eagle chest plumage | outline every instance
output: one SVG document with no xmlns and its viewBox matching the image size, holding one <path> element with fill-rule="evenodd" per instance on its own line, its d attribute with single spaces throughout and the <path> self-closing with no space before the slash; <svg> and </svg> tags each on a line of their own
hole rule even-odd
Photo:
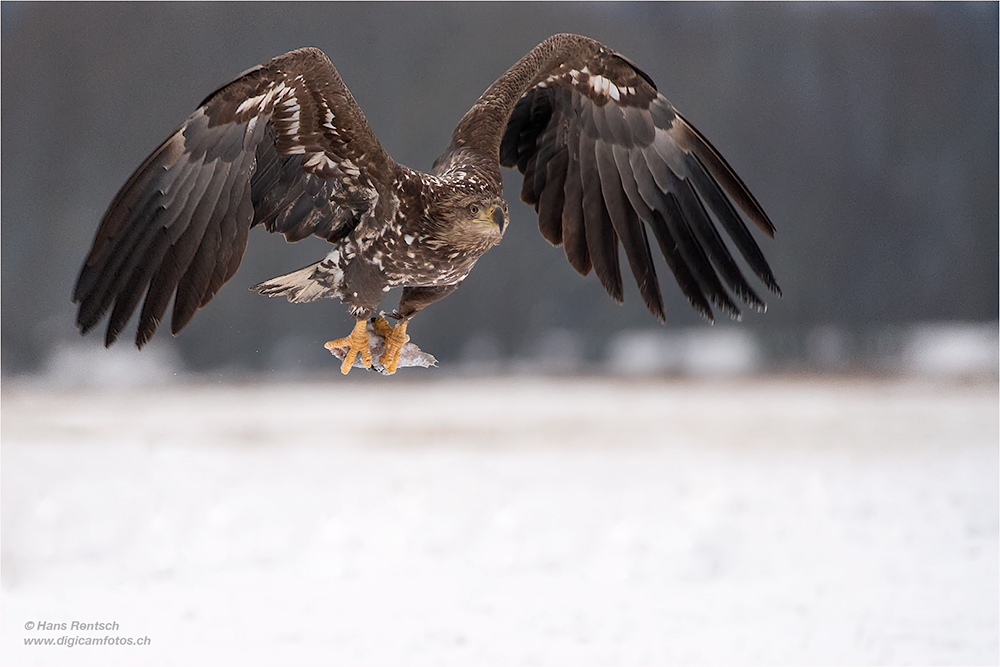
<svg viewBox="0 0 1000 667">
<path fill-rule="evenodd" d="M 418 311 L 455 291 L 484 252 L 501 240 L 509 219 L 502 193 L 500 167 L 516 167 L 523 175 L 520 198 L 535 208 L 542 237 L 564 249 L 569 264 L 584 276 L 593 271 L 613 299 L 623 301 L 621 249 L 648 310 L 661 321 L 666 318 L 652 251 L 656 247 L 693 307 L 711 321 L 713 305 L 736 318 L 741 314 L 731 294 L 758 311 L 765 307 L 732 255 L 731 246 L 769 290 L 781 294 L 773 273 L 738 211 L 770 237 L 775 229 L 756 199 L 716 149 L 658 91 L 652 80 L 630 61 L 588 37 L 560 33 L 539 44 L 489 86 L 455 128 L 449 146 L 427 174 L 397 164 L 382 147 L 332 62 L 315 47 L 295 50 L 252 69 L 208 96 L 191 116 L 146 159 L 115 196 L 100 225 L 73 292 L 79 328 L 85 334 L 110 313 L 104 343 L 114 343 L 141 302 L 136 344 L 141 347 L 150 340 L 172 302 L 171 331 L 176 335 L 237 271 L 252 227 L 259 225 L 293 243 L 314 234 L 333 245 L 323 260 L 251 288 L 300 303 L 326 297 L 341 297 L 357 320 L 353 333 L 327 345 L 331 349 L 349 348 L 341 368 L 346 374 L 357 356 L 372 366 L 367 324 L 385 338 L 382 368 L 392 374 L 406 340 L 406 324 Z M 381 320 L 365 322 L 393 287 L 402 287 L 395 328 Z"/>
<path fill-rule="evenodd" d="M 506 207 L 497 191 L 497 184 L 486 174 L 467 171 L 446 173 L 440 177 L 418 173 L 401 166 L 388 197 L 391 206 L 379 207 L 386 220 L 373 219 L 369 226 L 360 225 L 338 243 L 323 261 L 317 264 L 307 280 L 322 286 L 322 291 L 304 289 L 311 299 L 335 296 L 347 303 L 354 317 L 368 317 L 390 289 L 398 287 L 433 290 L 457 287 L 470 272 L 479 258 L 501 239 L 506 222 Z M 461 215 L 467 207 L 457 206 L 448 202 L 469 200 L 502 205 L 503 214 L 482 227 L 462 224 Z M 265 294 L 287 294 L 301 279 L 299 271 L 254 287 Z"/>
</svg>

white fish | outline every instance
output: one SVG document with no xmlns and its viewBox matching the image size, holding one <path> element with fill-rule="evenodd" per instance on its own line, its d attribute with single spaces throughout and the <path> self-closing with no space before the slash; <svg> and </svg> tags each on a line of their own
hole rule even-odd
<svg viewBox="0 0 1000 667">
<path fill-rule="evenodd" d="M 396 368 L 413 367 L 434 367 L 438 365 L 435 357 L 423 351 L 413 343 L 407 342 L 402 349 L 398 363 Z M 384 374 L 384 367 L 378 362 L 385 349 L 385 341 L 384 336 L 374 329 L 371 318 L 367 325 L 367 329 L 369 337 L 369 347 L 372 357 L 372 365 L 371 369 Z M 328 348 L 330 352 L 340 360 L 344 359 L 348 350 L 348 345 Z M 355 358 L 352 368 L 365 368 L 360 353 Z"/>
</svg>

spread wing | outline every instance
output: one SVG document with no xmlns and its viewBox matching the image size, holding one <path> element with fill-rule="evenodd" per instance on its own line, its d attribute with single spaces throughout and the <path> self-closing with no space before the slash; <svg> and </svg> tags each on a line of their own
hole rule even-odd
<svg viewBox="0 0 1000 667">
<path fill-rule="evenodd" d="M 359 225 L 376 225 L 392 216 L 385 213 L 394 200 L 389 191 L 394 164 L 374 136 L 366 120 L 332 64 L 319 49 L 307 48 L 285 54 L 253 69 L 209 96 L 177 130 L 151 154 L 119 191 L 105 215 L 74 289 L 73 299 L 80 304 L 76 323 L 85 334 L 111 309 L 105 344 L 114 343 L 145 293 L 136 336 L 139 348 L 151 338 L 173 296 L 172 332 L 176 334 L 237 270 L 245 248 L 249 229 L 259 223 L 295 242 L 312 234 L 336 243 Z"/>
<path fill-rule="evenodd" d="M 719 232 L 722 228 L 752 271 L 773 293 L 781 292 L 767 262 L 732 201 L 763 231 L 772 237 L 775 228 L 750 191 L 714 147 L 659 93 L 649 77 L 626 59 L 588 38 L 558 35 L 536 47 L 535 52 L 553 40 L 561 40 L 535 72 L 514 104 L 499 149 L 501 165 L 518 168 L 524 175 L 521 198 L 536 208 L 541 234 L 554 245 L 562 244 L 571 265 L 584 276 L 593 269 L 610 295 L 621 303 L 623 296 L 618 247 L 620 243 L 648 309 L 662 321 L 665 316 L 647 230 L 651 230 L 661 252 L 685 295 L 699 312 L 712 321 L 711 303 L 737 318 L 741 315 L 725 286 L 753 308 L 762 310 L 765 304 L 748 283 Z"/>
</svg>

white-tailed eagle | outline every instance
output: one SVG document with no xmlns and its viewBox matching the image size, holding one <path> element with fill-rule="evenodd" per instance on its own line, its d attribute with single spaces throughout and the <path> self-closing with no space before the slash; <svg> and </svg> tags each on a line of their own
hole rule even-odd
<svg viewBox="0 0 1000 667">
<path fill-rule="evenodd" d="M 266 295 L 282 295 L 297 303 L 338 296 L 358 321 L 350 336 L 327 344 L 347 348 L 341 371 L 347 374 L 358 354 L 365 367 L 372 367 L 367 322 L 389 289 L 403 287 L 393 327 L 379 316 L 372 323 L 386 346 L 375 367 L 391 375 L 396 369 L 409 321 L 420 310 L 456 290 L 482 254 L 501 240 L 509 218 L 502 192 L 501 165 L 523 172 L 522 200 L 534 206 L 543 238 L 564 248 L 569 263 L 583 276 L 593 270 L 612 298 L 623 301 L 619 243 L 649 311 L 664 321 L 663 302 L 654 268 L 649 231 L 690 304 L 711 321 L 713 304 L 736 318 L 740 313 L 729 291 L 756 310 L 764 307 L 727 248 L 719 226 L 766 288 L 781 294 L 771 269 L 732 202 L 766 234 L 773 235 L 774 227 L 752 194 L 715 148 L 660 94 L 650 78 L 627 59 L 590 38 L 562 33 L 542 42 L 492 84 L 460 121 L 445 152 L 426 174 L 396 163 L 383 149 L 331 61 L 317 48 L 298 49 L 258 66 L 211 94 L 143 163 L 116 195 L 101 223 L 74 290 L 78 327 L 86 334 L 111 310 L 104 343 L 113 344 L 142 300 L 136 338 L 139 348 L 149 341 L 173 298 L 171 332 L 177 334 L 237 270 L 252 227 L 260 224 L 294 242 L 315 234 L 334 245 L 325 259 L 252 288 Z"/>
</svg>

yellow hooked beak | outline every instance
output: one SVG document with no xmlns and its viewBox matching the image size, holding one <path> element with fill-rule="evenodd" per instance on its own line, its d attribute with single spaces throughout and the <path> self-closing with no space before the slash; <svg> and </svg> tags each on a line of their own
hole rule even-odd
<svg viewBox="0 0 1000 667">
<path fill-rule="evenodd" d="M 507 224 L 507 216 L 502 206 L 491 206 L 485 209 L 481 209 L 480 214 L 473 219 L 479 224 L 496 226 L 502 234 Z"/>
</svg>

